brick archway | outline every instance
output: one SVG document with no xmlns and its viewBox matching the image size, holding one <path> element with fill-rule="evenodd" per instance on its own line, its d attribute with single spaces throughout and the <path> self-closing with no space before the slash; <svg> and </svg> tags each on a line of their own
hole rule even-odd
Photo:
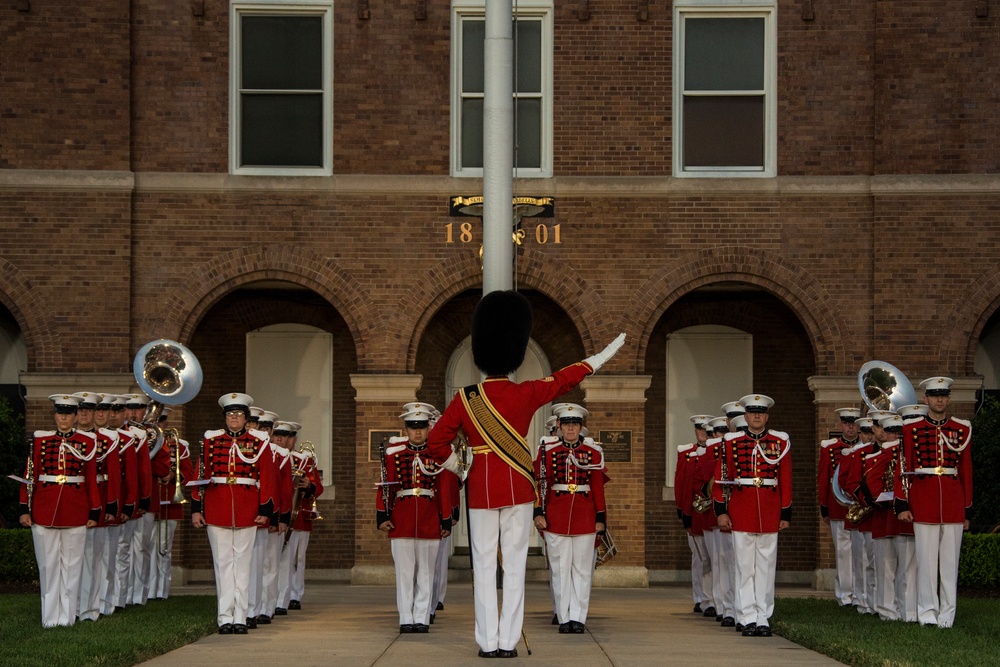
<svg viewBox="0 0 1000 667">
<path fill-rule="evenodd" d="M 24 338 L 28 362 L 28 370 L 34 372 L 62 369 L 63 365 L 63 348 L 58 326 L 53 325 L 50 319 L 51 310 L 46 304 L 40 290 L 33 289 L 30 283 L 12 263 L 0 258 L 0 301 L 11 313 L 18 325 Z"/>
<path fill-rule="evenodd" d="M 560 305 L 574 323 L 582 326 L 579 332 L 585 349 L 590 350 L 605 337 L 609 343 L 617 331 L 607 335 L 612 323 L 608 321 L 603 300 L 590 283 L 584 280 L 572 267 L 559 265 L 559 271 L 552 271 L 552 264 L 537 254 L 528 253 L 518 258 L 517 287 L 538 290 Z M 468 256 L 455 263 L 439 264 L 425 275 L 426 288 L 415 301 L 408 295 L 405 305 L 421 313 L 410 335 L 406 353 L 405 366 L 411 373 L 415 367 L 417 351 L 420 339 L 433 317 L 444 304 L 463 291 L 482 286 L 482 270 L 478 257 Z"/>
<path fill-rule="evenodd" d="M 189 340 L 208 310 L 225 295 L 241 286 L 261 280 L 281 280 L 311 289 L 332 305 L 345 320 L 354 340 L 359 366 L 364 364 L 364 342 L 371 340 L 383 326 L 381 314 L 374 308 L 369 294 L 346 272 L 313 253 L 286 246 L 270 245 L 241 247 L 223 254 L 194 268 L 186 287 L 165 300 L 159 317 L 145 325 L 150 331 L 174 333 L 179 341 Z"/>
<path fill-rule="evenodd" d="M 842 366 L 849 362 L 842 333 L 846 328 L 838 313 L 829 307 L 830 294 L 809 272 L 770 253 L 738 246 L 721 246 L 700 252 L 693 259 L 665 267 L 652 276 L 648 282 L 636 291 L 631 301 L 634 327 L 630 333 L 638 343 L 633 364 L 640 372 L 644 369 L 647 344 L 654 328 L 667 309 L 683 296 L 697 288 L 724 281 L 739 282 L 758 286 L 769 291 L 789 306 L 807 331 L 814 350 L 817 374 L 847 372 Z"/>
<path fill-rule="evenodd" d="M 940 328 L 942 336 L 940 351 L 940 359 L 944 365 L 942 370 L 962 376 L 970 376 L 974 374 L 975 355 L 983 330 L 990 319 L 1000 306 L 1000 264 L 996 264 L 986 271 L 984 278 L 971 281 L 956 301 L 953 309 L 943 321 L 952 325 Z"/>
</svg>

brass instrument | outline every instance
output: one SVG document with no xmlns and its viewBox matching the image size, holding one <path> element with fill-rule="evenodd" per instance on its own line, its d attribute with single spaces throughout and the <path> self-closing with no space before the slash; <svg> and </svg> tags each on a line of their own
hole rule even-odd
<svg viewBox="0 0 1000 667">
<path fill-rule="evenodd" d="M 33 451 L 29 453 L 26 469 L 26 478 L 27 486 L 26 490 L 28 514 L 30 516 L 32 508 L 32 502 L 34 486 L 34 472 Z"/>
<path fill-rule="evenodd" d="M 598 534 L 597 555 L 596 563 L 595 567 L 604 564 L 613 558 L 618 552 L 617 548 L 609 530 L 605 526 L 605 531 Z"/>
<path fill-rule="evenodd" d="M 174 441 L 174 472 L 175 492 L 170 502 L 176 504 L 188 504 L 188 500 L 184 497 L 181 484 L 182 476 L 180 467 L 181 453 L 181 447 L 178 428 L 169 428 L 162 431 L 165 444 Z M 158 552 L 161 557 L 166 556 L 170 549 L 169 538 L 169 526 L 167 519 L 159 518 L 157 522 L 157 536 Z"/>
<path fill-rule="evenodd" d="M 201 389 L 203 373 L 199 362 L 193 353 L 181 344 L 171 340 L 159 339 L 146 344 L 138 351 L 133 360 L 133 373 L 140 390 L 152 399 L 139 426 L 145 428 L 151 440 L 150 451 L 151 457 L 163 444 L 164 434 L 158 423 L 164 405 L 179 405 L 191 401 Z"/>
<path fill-rule="evenodd" d="M 693 500 L 693 507 L 696 512 L 701 513 L 706 513 L 713 507 L 713 500 L 710 498 L 705 496 L 700 493 L 696 493 Z"/>
<path fill-rule="evenodd" d="M 293 491 L 291 517 L 285 532 L 282 549 L 288 544 L 297 518 L 301 511 L 302 499 L 302 489 L 299 485 L 300 481 L 306 477 L 307 471 L 305 465 L 293 468 Z M 307 455 L 307 460 L 315 461 L 315 445 L 310 441 L 304 441 L 300 447 L 300 453 Z M 313 509 L 304 511 L 312 513 L 312 520 L 321 520 L 324 518 L 318 511 Z"/>
</svg>

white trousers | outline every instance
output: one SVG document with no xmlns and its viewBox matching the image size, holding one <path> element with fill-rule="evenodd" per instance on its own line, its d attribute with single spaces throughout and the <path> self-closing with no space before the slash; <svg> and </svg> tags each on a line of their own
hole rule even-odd
<svg viewBox="0 0 1000 667">
<path fill-rule="evenodd" d="M 734 595 L 733 589 L 734 583 L 734 568 L 732 532 L 719 530 L 710 531 L 714 537 L 709 543 L 712 565 L 713 597 L 716 609 L 717 615 L 735 618 Z"/>
<path fill-rule="evenodd" d="M 283 533 L 268 532 L 266 542 L 265 557 L 262 574 L 262 588 L 261 609 L 260 613 L 272 617 L 277 605 L 279 589 L 279 564 L 284 537 Z"/>
<path fill-rule="evenodd" d="M 291 600 L 301 601 L 304 594 L 306 555 L 311 533 L 307 531 L 293 531 L 286 545 L 280 550 L 279 569 L 279 589 L 277 607 L 287 609 Z"/>
<path fill-rule="evenodd" d="M 236 528 L 210 526 L 206 527 L 212 551 L 218 602 L 217 621 L 220 626 L 227 623 L 246 624 L 248 605 L 248 584 L 250 576 L 250 568 L 256 527 Z"/>
<path fill-rule="evenodd" d="M 854 601 L 857 605 L 858 612 L 864 614 L 872 614 L 877 613 L 875 607 L 875 572 L 874 545 L 871 532 L 852 531 L 852 566 L 855 585 L 854 594 Z"/>
<path fill-rule="evenodd" d="M 777 550 L 777 533 L 750 533 L 733 531 L 735 565 L 736 621 L 744 626 L 751 624 L 766 627 L 773 612 L 774 590 Z"/>
<path fill-rule="evenodd" d="M 400 625 L 429 624 L 433 582 L 433 569 L 440 540 L 398 538 L 390 540 L 396 575 L 397 603 Z"/>
<path fill-rule="evenodd" d="M 845 606 L 853 603 L 853 576 L 852 533 L 857 532 L 844 529 L 844 520 L 830 520 L 829 525 L 833 542 L 836 568 L 835 581 L 835 595 L 840 605 Z"/>
<path fill-rule="evenodd" d="M 105 578 L 100 587 L 100 611 L 102 615 L 109 615 L 114 612 L 116 601 L 114 597 L 117 577 L 117 553 L 122 526 L 116 524 L 106 526 L 107 538 Z"/>
<path fill-rule="evenodd" d="M 917 582 L 917 613 L 920 624 L 947 628 L 953 626 L 956 609 L 958 569 L 963 531 L 963 524 L 930 524 L 914 523 Z"/>
<path fill-rule="evenodd" d="M 59 528 L 50 528 L 34 524 L 31 529 L 34 549 L 39 570 L 42 624 L 45 628 L 57 626 L 72 626 L 76 620 L 79 598 L 79 589 L 86 539 L 87 527 Z"/>
<path fill-rule="evenodd" d="M 913 535 L 897 535 L 892 538 L 896 559 L 895 592 L 895 605 L 902 619 L 907 622 L 917 622 L 917 590 L 915 548 L 915 540 Z"/>
<path fill-rule="evenodd" d="M 151 555 L 152 559 L 151 578 L 149 592 L 149 597 L 167 599 L 169 594 L 171 579 L 172 557 L 172 547 L 177 526 L 177 520 L 162 520 L 155 523 L 154 544 Z M 160 553 L 161 549 L 164 553 Z"/>
<path fill-rule="evenodd" d="M 595 533 L 570 536 L 558 535 L 546 532 L 545 538 L 551 571 L 557 583 L 553 588 L 555 597 L 556 613 L 560 624 L 575 621 L 586 623 L 588 612 L 593 573 Z"/>
<path fill-rule="evenodd" d="M 137 526 L 132 534 L 131 549 L 131 573 L 129 583 L 129 601 L 133 604 L 145 604 L 149 596 L 152 560 L 151 554 L 155 546 L 153 542 L 153 536 L 155 529 L 155 516 L 147 511 L 137 522 Z"/>
<path fill-rule="evenodd" d="M 116 552 L 116 574 L 113 598 L 115 606 L 123 608 L 130 603 L 129 588 L 129 583 L 131 579 L 132 561 L 132 555 L 131 546 L 134 532 L 138 529 L 139 523 L 138 519 L 128 521 L 121 525 L 118 540 L 118 546 Z"/>
<path fill-rule="evenodd" d="M 448 581 L 449 559 L 451 552 L 452 538 L 449 533 L 449 536 L 440 540 L 439 548 L 434 567 L 434 580 L 432 596 L 432 605 L 431 614 L 435 611 L 438 603 L 443 604 L 446 594 Z"/>
<path fill-rule="evenodd" d="M 708 604 L 716 609 L 716 616 L 723 612 L 721 575 L 719 571 L 719 552 L 720 546 L 719 529 L 705 530 L 703 536 L 706 553 L 708 560 L 707 567 L 703 567 L 703 588 L 706 592 L 710 592 Z"/>
<path fill-rule="evenodd" d="M 107 527 L 95 527 L 86 530 L 83 565 L 81 571 L 79 590 L 78 615 L 79 620 L 97 620 L 101 611 L 101 599 L 102 583 L 106 586 L 109 561 L 109 548 L 108 539 L 109 535 Z"/>
<path fill-rule="evenodd" d="M 528 545 L 532 524 L 533 502 L 495 509 L 469 509 L 469 529 L 473 557 L 476 640 L 482 650 L 487 653 L 497 649 L 511 650 L 515 648 L 521 636 L 524 608 L 524 591 Z M 498 612 L 496 584 L 497 551 L 498 543 L 503 559 L 503 609 Z"/>
<path fill-rule="evenodd" d="M 264 567 L 267 556 L 267 529 L 255 529 L 250 564 L 250 574 L 248 584 L 248 617 L 255 618 L 263 613 L 263 579 Z"/>
<path fill-rule="evenodd" d="M 702 604 L 703 608 L 714 606 L 714 602 L 711 598 L 711 588 L 705 590 L 704 583 L 706 564 L 709 560 L 708 552 L 703 536 L 693 536 L 688 533 L 688 543 L 692 554 L 691 561 L 691 573 L 693 601 L 698 604 Z"/>
<path fill-rule="evenodd" d="M 895 595 L 896 555 L 891 536 L 883 538 L 873 539 L 873 544 L 875 559 L 875 609 L 882 620 L 899 620 L 899 612 L 895 603 Z"/>
</svg>

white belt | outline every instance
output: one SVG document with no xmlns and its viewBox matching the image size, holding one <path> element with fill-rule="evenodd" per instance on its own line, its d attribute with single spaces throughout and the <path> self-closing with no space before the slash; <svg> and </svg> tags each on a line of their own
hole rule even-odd
<svg viewBox="0 0 1000 667">
<path fill-rule="evenodd" d="M 926 475 L 958 475 L 958 468 L 938 466 L 939 467 L 932 467 L 916 468 L 914 471 L 915 474 Z"/>
<path fill-rule="evenodd" d="M 212 477 L 210 481 L 217 484 L 242 485 L 259 487 L 259 483 L 257 480 L 250 478 L 224 477 Z"/>
<path fill-rule="evenodd" d="M 568 492 L 572 494 L 578 493 L 589 492 L 592 487 L 588 484 L 553 484 L 551 488 L 555 491 L 561 491 Z"/>
<path fill-rule="evenodd" d="M 396 492 L 396 498 L 411 496 L 434 498 L 435 491 L 431 489 L 416 488 L 401 490 Z"/>
<path fill-rule="evenodd" d="M 61 484 L 69 483 L 70 484 L 84 483 L 85 477 L 81 475 L 74 476 L 58 475 L 39 475 L 37 479 L 41 482 L 45 482 Z"/>
<path fill-rule="evenodd" d="M 753 486 L 757 487 L 766 486 L 777 486 L 779 480 L 772 478 L 738 478 L 734 480 L 736 484 L 746 486 Z"/>
</svg>

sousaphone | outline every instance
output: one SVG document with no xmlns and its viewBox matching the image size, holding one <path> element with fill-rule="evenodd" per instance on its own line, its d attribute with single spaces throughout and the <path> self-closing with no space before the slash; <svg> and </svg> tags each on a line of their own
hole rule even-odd
<svg viewBox="0 0 1000 667">
<path fill-rule="evenodd" d="M 142 423 L 152 439 L 151 454 L 156 452 L 163 443 L 165 435 L 158 425 L 159 418 L 165 405 L 178 405 L 186 403 L 193 399 L 199 392 L 203 381 L 203 372 L 199 362 L 191 351 L 176 341 L 164 339 L 159 339 L 148 343 L 139 349 L 133 360 L 133 371 L 135 379 L 141 390 L 152 399 L 147 409 Z"/>
</svg>

